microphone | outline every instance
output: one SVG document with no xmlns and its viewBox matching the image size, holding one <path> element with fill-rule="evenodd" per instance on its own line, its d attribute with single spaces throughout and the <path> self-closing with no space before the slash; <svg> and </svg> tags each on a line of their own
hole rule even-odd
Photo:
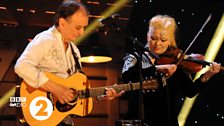
<svg viewBox="0 0 224 126">
<path fill-rule="evenodd" d="M 141 50 L 149 53 L 153 58 L 158 59 L 159 59 L 159 56 L 153 52 L 149 50 L 148 46 L 149 45 L 145 46 L 136 39 L 138 38 L 135 38 L 131 37 L 131 41 L 132 40 L 135 47 Z"/>
<path fill-rule="evenodd" d="M 119 16 L 120 18 L 119 14 L 114 14 L 110 16 L 110 17 L 98 19 L 99 25 L 99 27 L 105 27 L 103 26 L 107 25 L 111 24 L 115 22 L 115 20 L 119 20 Z"/>
</svg>

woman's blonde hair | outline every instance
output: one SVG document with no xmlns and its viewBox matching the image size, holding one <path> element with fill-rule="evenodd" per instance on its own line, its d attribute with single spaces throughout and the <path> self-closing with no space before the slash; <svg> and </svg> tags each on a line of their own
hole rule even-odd
<svg viewBox="0 0 224 126">
<path fill-rule="evenodd" d="M 175 38 L 175 34 L 177 27 L 177 25 L 175 19 L 167 15 L 157 15 L 153 17 L 149 22 L 149 27 L 148 34 L 150 34 L 150 30 L 152 30 L 152 28 L 155 29 L 162 29 L 169 30 L 170 32 L 170 34 L 172 38 L 170 38 L 171 40 L 171 44 L 170 46 L 178 47 L 177 46 Z"/>
</svg>

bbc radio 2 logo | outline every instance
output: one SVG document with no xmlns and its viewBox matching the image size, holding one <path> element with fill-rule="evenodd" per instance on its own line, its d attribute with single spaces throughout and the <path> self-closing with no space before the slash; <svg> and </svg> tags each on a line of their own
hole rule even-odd
<svg viewBox="0 0 224 126">
<path fill-rule="evenodd" d="M 26 107 L 26 97 L 10 97 L 10 105 L 9 103 L 10 107 Z"/>
<path fill-rule="evenodd" d="M 45 120 L 47 119 L 52 115 L 53 111 L 53 106 L 51 102 L 48 98 L 39 96 L 39 97 L 34 98 L 29 104 L 28 102 L 29 106 L 27 106 L 26 99 L 26 97 L 10 97 L 10 106 L 13 107 L 27 107 L 25 106 L 29 107 L 29 111 L 32 117 L 36 119 L 37 120 Z"/>
</svg>

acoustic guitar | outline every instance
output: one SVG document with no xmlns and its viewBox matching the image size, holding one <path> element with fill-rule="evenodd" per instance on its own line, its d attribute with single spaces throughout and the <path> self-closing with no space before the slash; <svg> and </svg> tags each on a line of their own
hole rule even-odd
<svg viewBox="0 0 224 126">
<path fill-rule="evenodd" d="M 84 116 L 90 113 L 93 107 L 93 100 L 92 98 L 97 96 L 104 95 L 105 93 L 105 88 L 112 88 L 119 92 L 123 90 L 126 91 L 136 90 L 140 89 L 140 84 L 138 83 L 120 84 L 118 85 L 102 87 L 90 88 L 90 84 L 87 78 L 87 76 L 81 73 L 77 73 L 65 79 L 46 72 L 47 77 L 51 80 L 57 83 L 70 88 L 74 93 L 75 97 L 74 98 L 70 103 L 66 104 L 62 104 L 51 94 L 40 89 L 31 87 L 24 80 L 21 84 L 20 91 L 20 97 L 26 97 L 26 106 L 22 106 L 22 112 L 27 123 L 32 126 L 55 126 L 61 122 L 66 116 L 72 114 L 80 116 Z M 47 119 L 43 120 L 38 120 L 36 119 L 32 116 L 30 111 L 33 109 L 30 105 L 33 99 L 34 99 L 41 96 L 48 98 L 51 102 L 53 107 L 53 111 L 49 117 Z M 149 79 L 151 80 L 143 81 L 143 89 L 154 89 L 156 84 L 157 86 L 158 84 L 156 79 Z M 45 110 L 48 104 L 44 103 L 39 103 L 35 105 L 41 106 L 37 113 L 40 116 L 45 116 L 48 114 Z"/>
</svg>

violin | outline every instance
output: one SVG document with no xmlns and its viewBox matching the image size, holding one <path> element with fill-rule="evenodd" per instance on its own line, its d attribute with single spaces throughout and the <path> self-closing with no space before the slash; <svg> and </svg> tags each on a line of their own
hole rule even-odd
<svg viewBox="0 0 224 126">
<path fill-rule="evenodd" d="M 203 29 L 209 21 L 210 20 L 212 15 L 210 13 L 207 19 L 201 28 L 198 32 L 197 34 L 191 42 L 187 48 L 184 52 L 181 50 L 175 47 L 168 47 L 167 51 L 162 54 L 159 55 L 159 57 L 161 58 L 157 59 L 157 63 L 161 65 L 164 64 L 175 64 L 179 67 L 181 67 L 192 73 L 195 73 L 199 71 L 204 67 L 207 65 L 210 65 L 211 63 L 204 60 L 204 56 L 200 54 L 196 54 L 186 55 L 187 52 L 191 46 L 192 46 L 196 39 L 199 35 Z M 222 65 L 220 68 L 220 71 L 223 71 L 224 69 L 224 68 Z"/>
<path fill-rule="evenodd" d="M 157 61 L 157 62 L 159 65 L 166 64 L 177 64 L 177 66 L 183 68 L 189 72 L 192 73 L 196 73 L 202 69 L 207 65 L 209 66 L 211 63 L 204 60 L 204 56 L 200 54 L 198 54 L 184 55 L 182 50 L 179 49 L 175 47 L 169 47 L 165 53 L 159 55 L 160 58 Z M 224 69 L 221 65 L 221 70 L 224 70 Z"/>
</svg>

